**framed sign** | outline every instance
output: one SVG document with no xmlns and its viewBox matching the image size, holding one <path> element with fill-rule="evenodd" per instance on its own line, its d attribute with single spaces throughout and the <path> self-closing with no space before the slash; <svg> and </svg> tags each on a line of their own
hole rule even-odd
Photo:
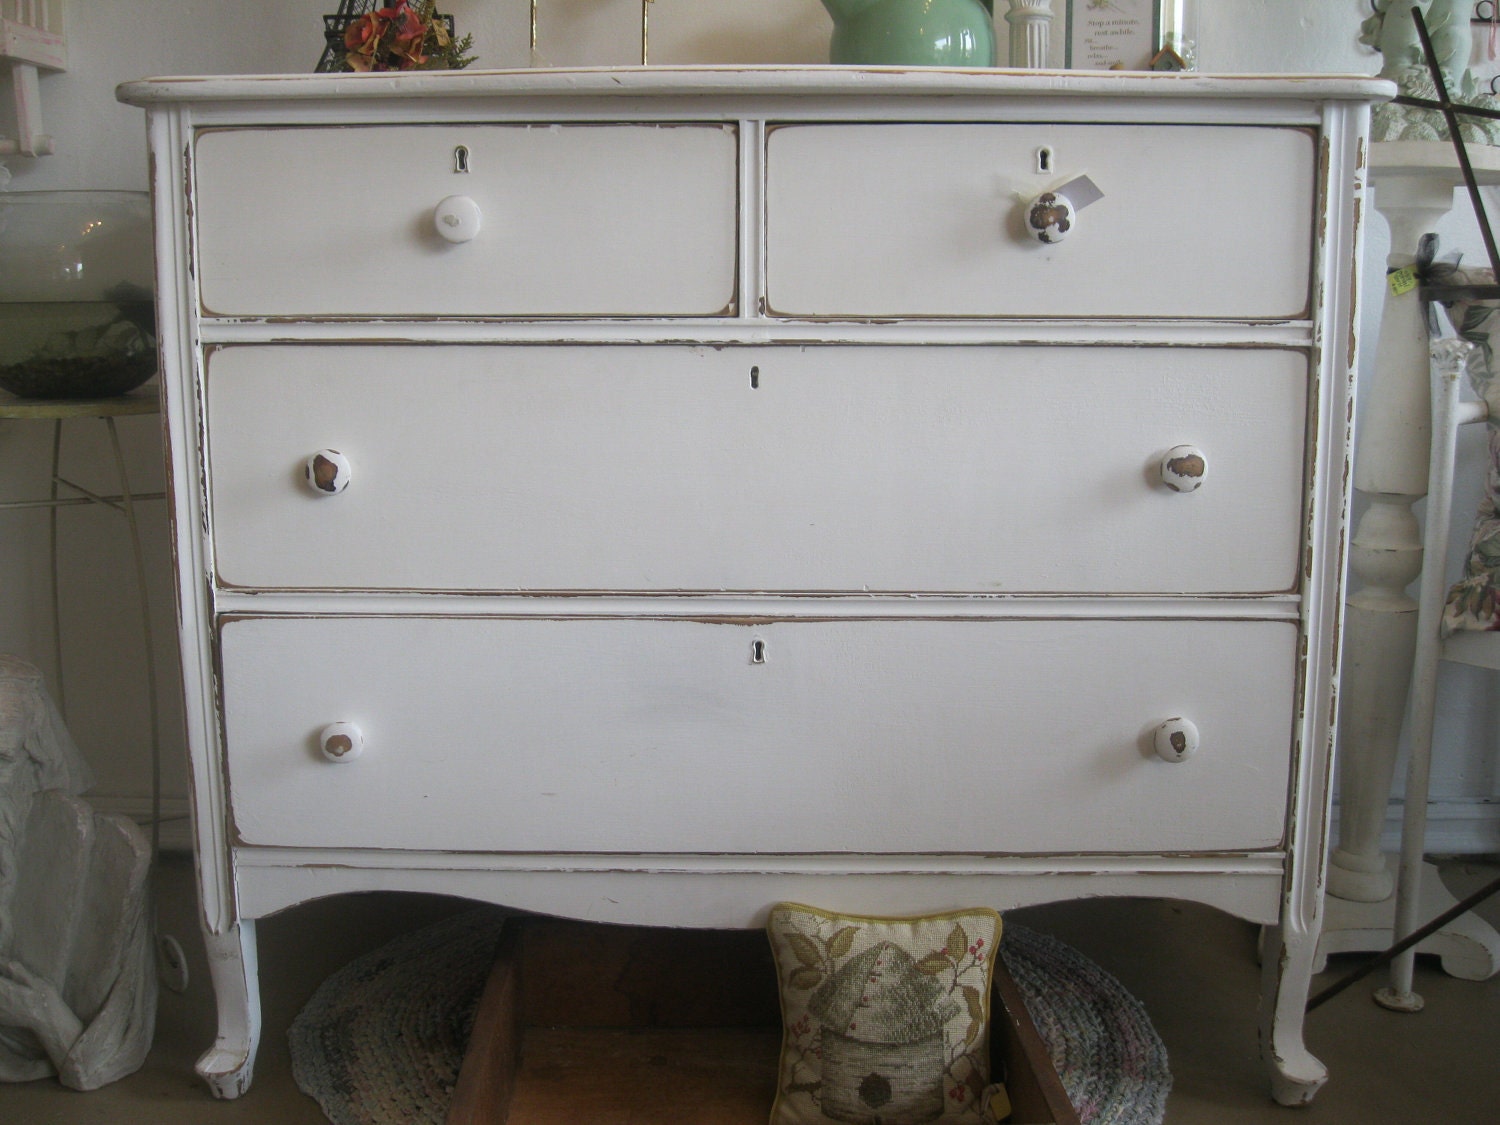
<svg viewBox="0 0 1500 1125">
<path fill-rule="evenodd" d="M 1191 0 L 1067 0 L 1066 66 L 1074 69 L 1117 70 L 1188 69 L 1192 64 L 1187 22 Z"/>
</svg>

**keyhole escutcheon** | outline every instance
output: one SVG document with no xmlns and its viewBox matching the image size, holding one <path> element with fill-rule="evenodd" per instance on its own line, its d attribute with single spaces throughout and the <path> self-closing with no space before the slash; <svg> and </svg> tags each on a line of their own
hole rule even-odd
<svg viewBox="0 0 1500 1125">
<path fill-rule="evenodd" d="M 757 638 L 751 642 L 750 651 L 750 663 L 757 665 L 765 664 L 767 660 L 767 649 L 764 640 Z"/>
<path fill-rule="evenodd" d="M 453 156 L 454 164 L 454 173 L 459 174 L 466 174 L 470 172 L 470 150 L 464 145 L 457 145 L 454 150 Z"/>
</svg>

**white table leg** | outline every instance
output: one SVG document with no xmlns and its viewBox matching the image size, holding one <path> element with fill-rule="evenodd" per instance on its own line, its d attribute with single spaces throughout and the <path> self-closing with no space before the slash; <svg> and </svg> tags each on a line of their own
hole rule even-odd
<svg viewBox="0 0 1500 1125">
<path fill-rule="evenodd" d="M 1317 943 L 1304 931 L 1295 931 L 1284 925 L 1279 927 L 1269 927 L 1263 932 L 1262 961 L 1262 994 L 1260 1018 L 1260 1042 L 1262 1057 L 1269 1070 L 1273 1096 L 1281 1105 L 1294 1106 L 1309 1103 L 1328 1078 L 1328 1070 L 1306 1047 L 1303 1037 L 1304 1015 Z"/>
<path fill-rule="evenodd" d="M 261 1028 L 261 1021 L 255 922 L 243 920 L 223 934 L 204 933 L 218 1013 L 218 1034 L 215 1044 L 198 1061 L 196 1068 L 217 1098 L 235 1099 L 247 1091 L 251 1083 Z"/>
</svg>

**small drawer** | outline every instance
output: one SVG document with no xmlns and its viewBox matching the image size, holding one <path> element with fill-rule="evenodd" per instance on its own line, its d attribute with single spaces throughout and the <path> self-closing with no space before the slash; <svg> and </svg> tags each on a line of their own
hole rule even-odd
<svg viewBox="0 0 1500 1125">
<path fill-rule="evenodd" d="M 297 589 L 686 592 L 1271 593 L 1297 589 L 1301 536 L 1307 360 L 1300 352 L 1239 349 L 508 347 L 247 346 L 218 349 L 208 358 L 209 478 L 217 578 L 225 587 Z"/>
<path fill-rule="evenodd" d="M 767 141 L 767 285 L 769 311 L 786 317 L 1297 318 L 1308 316 L 1316 154 L 1312 133 L 1294 128 L 1096 125 L 890 125 L 785 126 L 772 131 Z M 1104 196 L 1077 211 L 1062 241 L 1044 246 L 1024 226 L 1034 198 L 1085 174 Z"/>
<path fill-rule="evenodd" d="M 736 309 L 737 139 L 728 126 L 506 126 L 478 125 L 209 130 L 195 144 L 196 261 L 204 312 L 217 316 L 360 317 L 468 317 L 699 316 L 730 314 Z"/>
<path fill-rule="evenodd" d="M 1298 632 L 1293 623 L 1202 621 L 782 621 L 762 624 L 672 620 L 465 618 L 251 618 L 230 620 L 221 630 L 228 782 L 236 838 L 248 845 L 478 851 L 870 853 L 1204 852 L 1274 849 L 1283 843 Z M 1167 761 L 1158 750 L 1158 730 L 1170 720 L 1191 723 L 1196 737 L 1183 761 Z"/>
</svg>

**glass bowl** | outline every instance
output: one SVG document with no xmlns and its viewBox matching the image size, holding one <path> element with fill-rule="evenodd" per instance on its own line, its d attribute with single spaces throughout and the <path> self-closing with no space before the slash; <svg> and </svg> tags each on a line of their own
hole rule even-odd
<svg viewBox="0 0 1500 1125">
<path fill-rule="evenodd" d="M 146 382 L 157 370 L 151 214 L 146 192 L 92 191 L 0 192 L 0 387 L 22 398 L 97 398 L 123 394 Z"/>
</svg>

